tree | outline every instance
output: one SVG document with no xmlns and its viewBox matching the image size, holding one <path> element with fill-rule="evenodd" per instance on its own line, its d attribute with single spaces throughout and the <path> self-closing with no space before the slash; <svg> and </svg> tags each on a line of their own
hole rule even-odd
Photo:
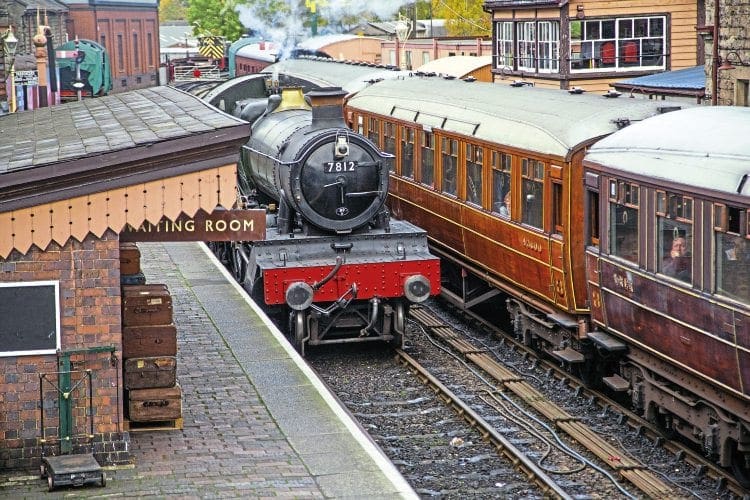
<svg viewBox="0 0 750 500">
<path fill-rule="evenodd" d="M 450 36 L 487 36 L 491 34 L 491 19 L 490 15 L 482 10 L 483 0 L 433 0 L 433 14 L 435 18 L 442 18 L 446 19 L 446 28 Z"/>
<path fill-rule="evenodd" d="M 239 20 L 239 15 L 236 9 L 237 0 L 189 0 L 189 4 L 187 10 L 187 20 L 193 27 L 193 34 L 197 36 L 209 35 L 216 36 L 222 36 L 231 42 L 239 39 L 245 30 Z"/>
<path fill-rule="evenodd" d="M 187 9 L 181 0 L 161 0 L 159 6 L 159 19 L 162 21 L 187 20 Z"/>
</svg>

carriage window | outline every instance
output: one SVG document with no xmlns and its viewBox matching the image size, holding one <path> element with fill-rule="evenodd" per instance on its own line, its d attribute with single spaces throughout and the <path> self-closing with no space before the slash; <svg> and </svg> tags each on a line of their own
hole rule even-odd
<svg viewBox="0 0 750 500">
<path fill-rule="evenodd" d="M 444 138 L 443 137 L 441 146 L 442 172 L 442 191 L 448 194 L 455 196 L 456 194 L 456 181 L 458 149 L 458 141 L 454 139 Z"/>
<path fill-rule="evenodd" d="M 504 153 L 492 151 L 491 157 L 491 161 L 493 181 L 493 197 L 492 210 L 500 215 L 504 217 L 510 217 L 511 201 L 511 168 L 512 156 Z"/>
<path fill-rule="evenodd" d="M 421 182 L 424 184 L 434 188 L 434 138 L 432 133 L 425 130 L 422 134 L 422 144 L 421 167 Z"/>
<path fill-rule="evenodd" d="M 553 193 L 552 191 L 553 199 L 553 206 L 552 204 L 553 211 L 552 215 L 553 219 L 553 229 L 555 234 L 561 235 L 563 231 L 563 195 L 562 184 L 557 182 L 552 183 Z"/>
<path fill-rule="evenodd" d="M 743 212 L 738 208 L 718 204 L 714 206 L 716 227 L 715 228 L 716 251 L 715 262 L 716 269 L 715 278 L 716 293 L 742 302 L 750 305 L 750 241 L 740 222 L 740 216 Z"/>
<path fill-rule="evenodd" d="M 658 269 L 661 273 L 689 283 L 692 279 L 692 218 L 693 208 L 692 199 L 668 192 L 657 192 L 657 226 L 658 232 L 657 239 L 659 264 Z"/>
<path fill-rule="evenodd" d="M 595 191 L 588 191 L 588 221 L 589 245 L 598 247 L 600 239 L 599 199 L 599 193 Z"/>
<path fill-rule="evenodd" d="M 358 115 L 357 118 L 357 132 L 362 135 L 364 135 L 364 128 L 363 117 Z"/>
<path fill-rule="evenodd" d="M 466 144 L 466 199 L 468 202 L 480 205 L 482 204 L 482 174 L 483 148 L 472 144 Z"/>
<path fill-rule="evenodd" d="M 379 127 L 379 123 L 377 119 L 373 118 L 368 118 L 368 125 L 367 136 L 376 146 L 380 147 Z"/>
<path fill-rule="evenodd" d="M 395 126 L 393 122 L 384 122 L 383 125 L 384 147 L 384 151 L 391 154 L 396 154 L 396 149 Z"/>
<path fill-rule="evenodd" d="M 410 178 L 414 178 L 414 130 L 410 128 L 405 128 L 402 130 L 401 145 L 401 175 Z"/>
<path fill-rule="evenodd" d="M 611 180 L 610 185 L 609 199 L 610 215 L 609 253 L 634 263 L 638 263 L 639 220 L 638 186 L 627 182 Z"/>
<path fill-rule="evenodd" d="M 522 222 L 537 228 L 543 229 L 543 192 L 544 166 L 543 162 L 536 160 L 525 158 L 522 161 Z"/>
</svg>

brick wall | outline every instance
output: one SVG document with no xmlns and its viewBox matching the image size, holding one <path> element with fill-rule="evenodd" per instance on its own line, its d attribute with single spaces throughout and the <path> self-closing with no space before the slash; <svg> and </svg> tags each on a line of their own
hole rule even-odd
<svg viewBox="0 0 750 500">
<path fill-rule="evenodd" d="M 71 39 L 76 37 L 93 40 L 105 46 L 110 58 L 110 63 L 112 71 L 113 93 L 128 91 L 157 85 L 158 71 L 160 63 L 158 17 L 158 9 L 155 3 L 151 5 L 144 3 L 128 9 L 120 9 L 99 5 L 95 11 L 86 4 L 77 5 L 69 4 L 69 35 Z"/>
<path fill-rule="evenodd" d="M 61 354 L 0 357 L 0 468 L 38 468 L 41 454 L 59 454 L 59 419 L 58 368 L 68 368 L 74 372 L 71 376 L 72 386 L 84 379 L 73 393 L 71 437 L 74 451 L 92 451 L 101 464 L 125 463 L 129 461 L 129 434 L 122 431 L 121 337 L 119 246 L 117 235 L 108 231 L 101 240 L 89 235 L 82 244 L 72 239 L 62 247 L 53 242 L 45 252 L 34 247 L 25 255 L 15 252 L 4 260 L 0 259 L 0 282 L 51 280 L 59 282 Z M 91 379 L 94 439 L 87 438 L 90 428 L 88 413 L 88 383 L 86 370 L 91 370 Z M 43 389 L 45 443 L 41 442 L 40 385 Z"/>
</svg>

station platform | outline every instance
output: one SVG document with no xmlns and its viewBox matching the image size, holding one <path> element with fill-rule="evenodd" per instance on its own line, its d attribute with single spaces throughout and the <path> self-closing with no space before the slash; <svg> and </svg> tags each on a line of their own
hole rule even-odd
<svg viewBox="0 0 750 500">
<path fill-rule="evenodd" d="M 166 283 L 173 299 L 173 314 L 178 334 L 177 378 L 182 390 L 182 421 L 173 428 L 129 430 L 133 466 L 106 468 L 107 486 L 64 487 L 47 494 L 47 482 L 28 472 L 0 471 L 0 498 L 65 497 L 106 497 L 252 498 L 267 497 L 344 499 L 349 498 L 419 498 L 388 459 L 350 417 L 261 310 L 255 305 L 202 243 L 139 243 L 142 269 L 149 283 Z"/>
</svg>

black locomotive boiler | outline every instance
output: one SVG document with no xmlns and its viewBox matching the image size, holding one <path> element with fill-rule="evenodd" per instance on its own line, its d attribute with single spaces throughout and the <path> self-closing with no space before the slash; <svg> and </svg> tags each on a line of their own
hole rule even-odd
<svg viewBox="0 0 750 500">
<path fill-rule="evenodd" d="M 337 88 L 320 89 L 303 95 L 301 88 L 288 88 L 266 99 L 256 99 L 246 103 L 241 115 L 253 123 L 251 137 L 241 150 L 238 182 L 241 203 L 247 208 L 267 208 L 267 230 L 265 239 L 253 242 L 237 242 L 215 245 L 236 278 L 288 333 L 297 349 L 303 353 L 306 345 L 367 341 L 385 341 L 402 345 L 405 319 L 410 303 L 421 302 L 440 291 L 439 260 L 429 253 L 426 232 L 408 222 L 392 219 L 386 207 L 391 156 L 383 153 L 367 138 L 348 129 L 343 119 L 343 100 L 345 92 Z"/>
</svg>

